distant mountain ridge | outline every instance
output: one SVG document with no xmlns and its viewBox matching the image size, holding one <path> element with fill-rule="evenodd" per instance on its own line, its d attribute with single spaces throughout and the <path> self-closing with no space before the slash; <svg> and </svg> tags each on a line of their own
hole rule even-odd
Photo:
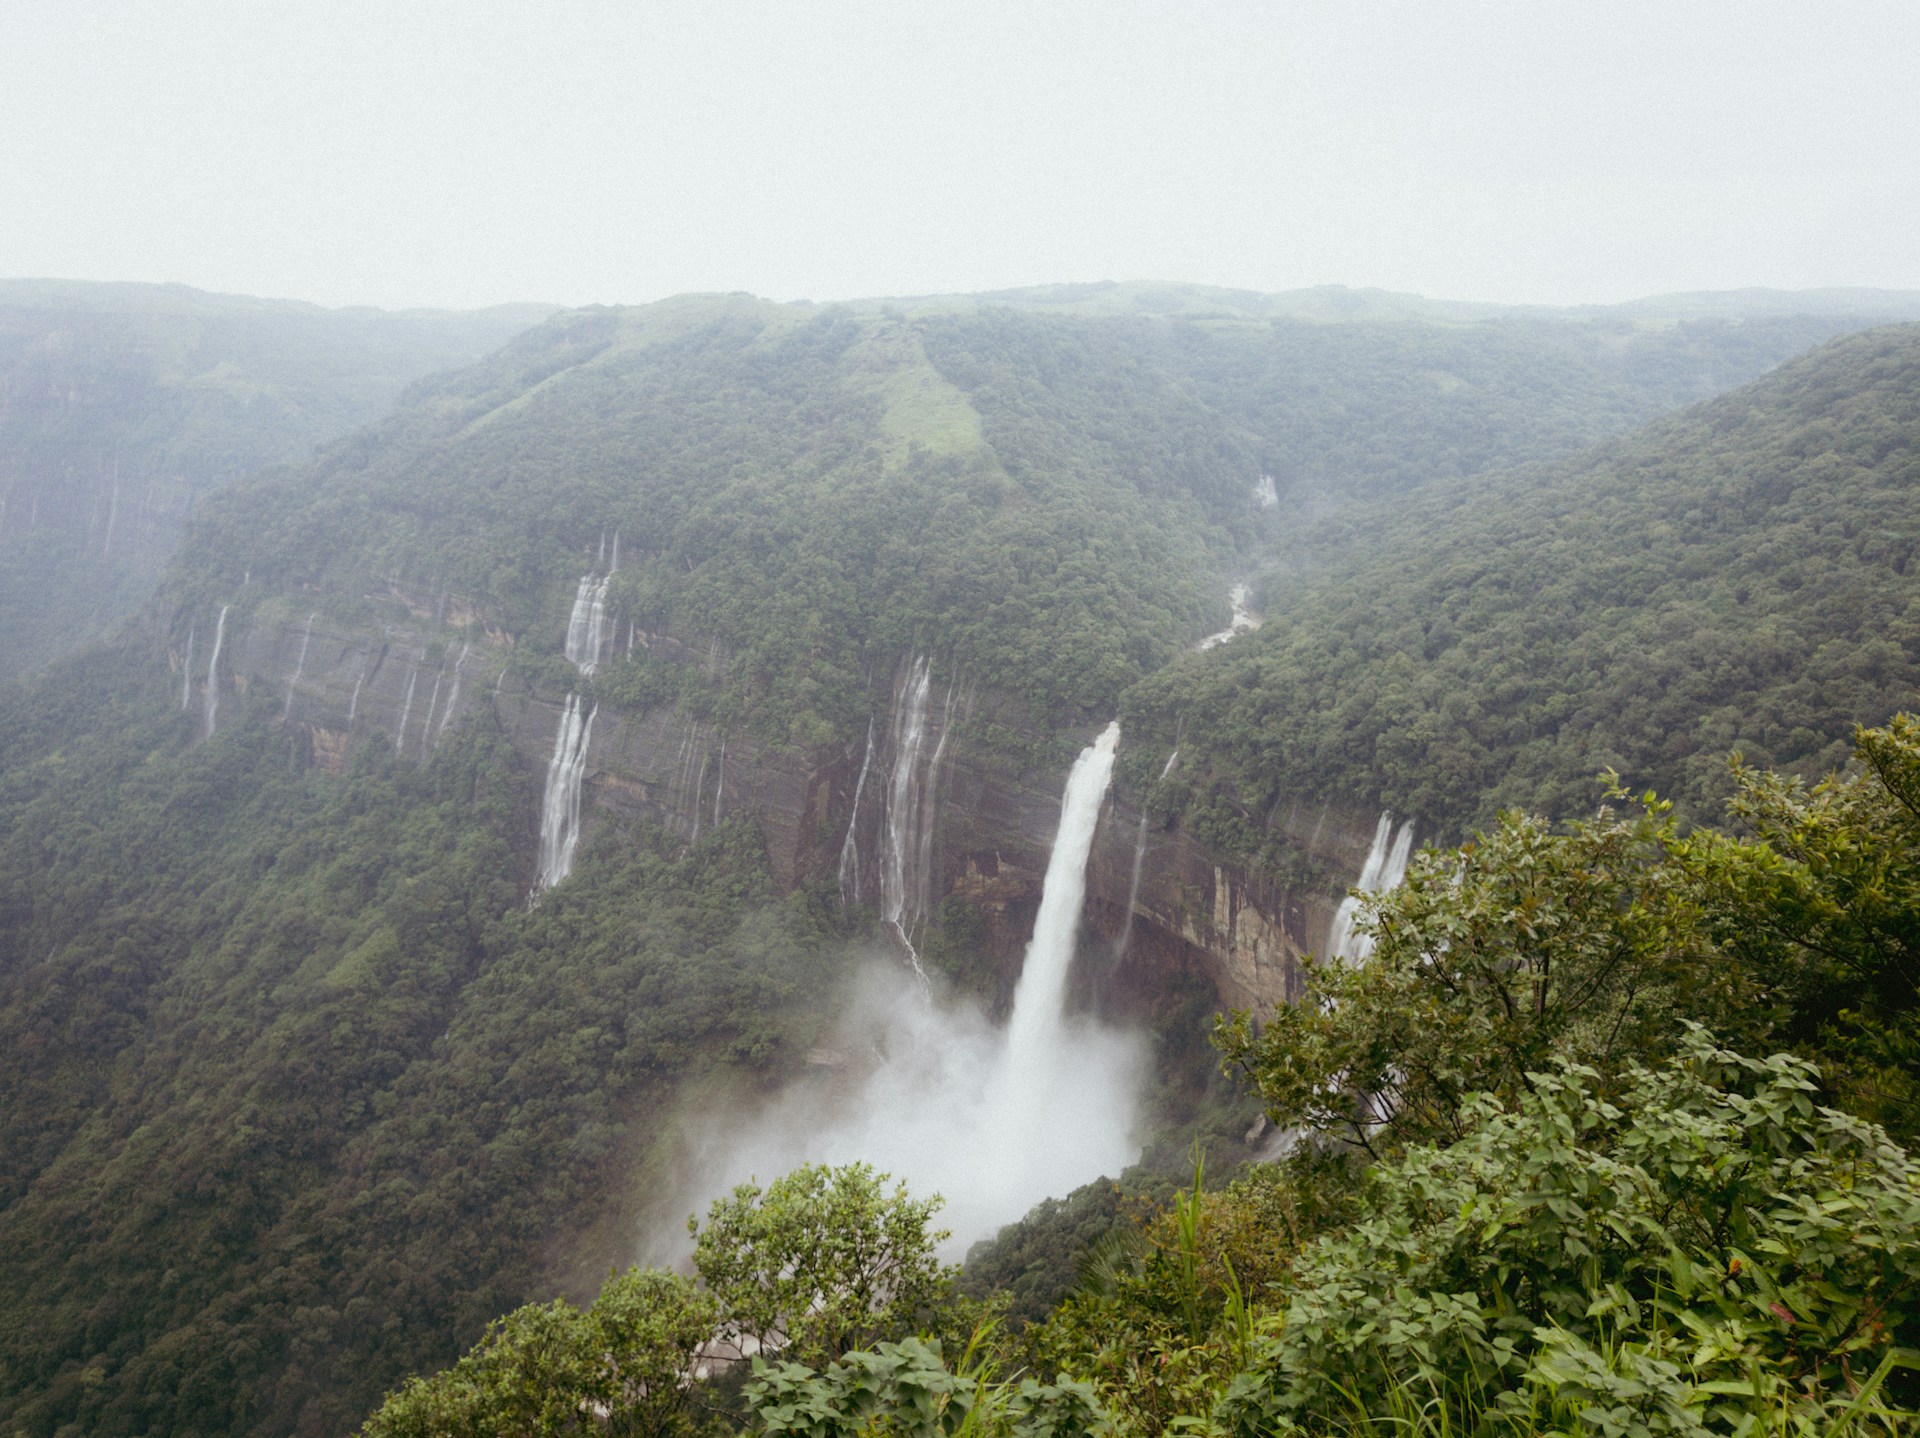
<svg viewBox="0 0 1920 1438">
<path fill-rule="evenodd" d="M 39 280 L 0 280 L 0 678 L 10 677 L 107 631 L 146 598 L 200 498 L 266 465 L 302 459 L 317 445 L 379 417 L 411 382 L 432 371 L 469 362 L 552 311 L 544 306 L 504 306 L 477 312 L 330 310 L 300 302 L 211 294 L 182 286 Z"/>
</svg>

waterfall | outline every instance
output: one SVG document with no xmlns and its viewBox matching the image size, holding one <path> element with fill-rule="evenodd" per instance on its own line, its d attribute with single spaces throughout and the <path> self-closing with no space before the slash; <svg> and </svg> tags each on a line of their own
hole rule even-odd
<svg viewBox="0 0 1920 1438">
<path fill-rule="evenodd" d="M 183 713 L 190 708 L 191 692 L 191 669 L 195 637 L 195 628 L 191 623 L 182 669 L 183 677 L 182 706 Z"/>
<path fill-rule="evenodd" d="M 356 683 L 350 698 L 349 713 L 347 717 L 349 726 L 353 723 L 357 712 L 357 701 L 366 676 L 364 670 L 356 679 Z"/>
<path fill-rule="evenodd" d="M 925 656 L 916 658 L 897 688 L 891 737 L 892 760 L 883 825 L 881 865 L 881 915 L 902 942 L 917 973 L 920 967 L 913 937 L 924 918 L 927 905 L 934 818 L 934 796 L 948 732 L 952 694 L 950 683 L 939 722 L 940 734 L 923 772 L 921 760 L 928 729 L 928 703 L 931 687 L 930 661 Z"/>
<path fill-rule="evenodd" d="M 282 718 L 283 723 L 287 720 L 297 685 L 302 674 L 311 636 L 312 625 L 318 614 L 310 614 L 306 622 L 295 668 L 289 682 Z"/>
<path fill-rule="evenodd" d="M 408 683 L 395 741 L 396 753 L 402 753 L 404 749 L 404 739 L 417 679 L 417 670 L 410 667 Z"/>
<path fill-rule="evenodd" d="M 1259 626 L 1259 620 L 1254 617 L 1248 607 L 1251 595 L 1251 588 L 1245 583 L 1234 584 L 1230 591 L 1231 618 L 1228 627 L 1203 639 L 1196 647 L 1202 651 L 1209 650 Z"/>
<path fill-rule="evenodd" d="M 430 742 L 433 731 L 433 719 L 437 709 L 439 695 L 445 676 L 444 663 L 442 670 L 437 673 L 435 683 L 430 697 L 429 708 L 423 721 L 422 734 L 422 757 L 426 755 L 430 747 Z"/>
<path fill-rule="evenodd" d="M 469 655 L 471 647 L 470 643 L 465 643 L 456 662 L 453 675 L 453 683 L 447 707 L 443 714 L 437 735 L 443 735 L 456 709 L 460 688 L 462 669 Z"/>
<path fill-rule="evenodd" d="M 585 674 L 591 676 L 597 667 L 606 635 L 606 598 L 611 578 L 589 574 L 581 577 L 569 622 L 565 644 L 565 656 Z"/>
<path fill-rule="evenodd" d="M 224 627 L 231 605 L 223 605 L 216 626 L 216 635 L 207 671 L 207 693 L 204 714 L 206 735 L 210 738 L 215 731 L 219 698 L 217 671 L 224 640 Z"/>
<path fill-rule="evenodd" d="M 110 494 L 110 504 L 102 553 L 104 557 L 109 557 L 111 552 L 111 544 L 117 516 L 119 464 L 116 454 L 113 477 Z"/>
<path fill-rule="evenodd" d="M 713 815 L 713 824 L 718 828 L 722 817 L 722 799 L 724 791 L 726 747 L 726 741 L 723 736 L 720 748 L 717 768 Z M 615 543 L 615 551 L 617 556 L 618 535 L 616 530 Z"/>
<path fill-rule="evenodd" d="M 1040 906 L 1016 991 L 1008 1031 L 1010 1076 L 1016 1081 L 1046 1067 L 1059 1048 L 1065 995 L 1085 893 L 1085 873 L 1097 822 L 1110 780 L 1120 729 L 1115 720 L 1077 757 L 1064 790 L 1060 820 L 1044 879 Z"/>
<path fill-rule="evenodd" d="M 1411 820 L 1405 821 L 1395 837 L 1391 812 L 1383 811 L 1377 823 L 1375 833 L 1354 890 L 1370 895 L 1390 891 L 1402 882 L 1410 859 L 1414 827 Z M 1362 963 L 1374 949 L 1372 936 L 1354 931 L 1363 900 L 1350 893 L 1339 905 L 1330 929 L 1326 950 L 1327 956 L 1349 964 Z"/>
<path fill-rule="evenodd" d="M 870 717 L 862 763 L 857 780 L 850 818 L 840 857 L 838 877 L 842 903 L 858 902 L 860 895 L 860 877 L 858 843 L 858 830 L 859 814 L 874 747 L 874 720 Z M 851 894 L 849 894 L 849 875 L 851 875 Z"/>
<path fill-rule="evenodd" d="M 1143 795 L 1131 870 L 1125 924 L 1115 955 L 1115 964 L 1124 958 L 1130 943 L 1130 938 L 1135 919 L 1135 909 L 1142 871 L 1149 816 L 1147 804 Z M 1177 745 L 1170 754 L 1158 779 L 1163 782 L 1173 770 L 1179 751 Z"/>
<path fill-rule="evenodd" d="M 539 872 L 535 893 L 555 886 L 570 874 L 579 835 L 581 793 L 590 742 L 591 726 L 598 707 L 583 716 L 578 694 L 569 696 L 559 724 L 546 781 L 541 818 Z"/>
<path fill-rule="evenodd" d="M 620 536 L 617 528 L 614 533 L 611 555 L 611 560 L 608 570 L 609 578 L 618 572 Z"/>
<path fill-rule="evenodd" d="M 1260 479 L 1254 488 L 1254 497 L 1257 506 L 1264 509 L 1278 508 L 1279 502 L 1275 480 L 1272 475 L 1263 473 Z"/>
<path fill-rule="evenodd" d="M 1112 771 L 1120 731 L 1116 723 L 1078 756 L 1067 779 L 1039 911 L 1008 1024 L 997 1027 L 964 998 L 932 994 L 895 963 L 876 964 L 843 998 L 842 1023 L 822 1041 L 849 1070 L 847 1084 L 798 1083 L 757 1114 L 705 1117 L 719 1150 L 693 1174 L 682 1210 L 755 1174 L 784 1171 L 799 1162 L 870 1161 L 908 1182 L 916 1192 L 943 1194 L 949 1204 L 940 1217 L 955 1233 L 943 1252 L 957 1259 L 973 1240 L 993 1233 L 1048 1197 L 1059 1197 L 1102 1174 L 1116 1176 L 1140 1154 L 1133 1128 L 1141 1076 L 1150 1065 L 1140 1038 L 1064 1012 L 1092 842 Z"/>
</svg>

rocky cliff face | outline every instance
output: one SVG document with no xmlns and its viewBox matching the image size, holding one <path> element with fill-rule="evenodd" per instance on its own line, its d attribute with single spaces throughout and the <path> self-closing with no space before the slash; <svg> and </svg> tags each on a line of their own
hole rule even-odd
<svg viewBox="0 0 1920 1438">
<path fill-rule="evenodd" d="M 911 779 L 898 779 L 907 726 L 905 685 L 897 682 L 885 711 L 874 715 L 873 755 L 859 745 L 800 754 L 700 722 L 670 703 L 637 715 L 603 709 L 593 724 L 585 773 L 582 849 L 620 816 L 641 817 L 692 840 L 724 818 L 746 813 L 756 821 L 781 884 L 838 881 L 846 898 L 881 911 L 892 804 L 910 783 L 922 786 L 932 817 L 900 873 L 905 931 L 919 941 L 950 899 L 966 904 L 979 917 L 983 948 L 1009 993 L 1033 925 L 1058 816 L 1066 773 L 1024 773 L 949 738 L 989 700 L 950 692 L 925 704 Z M 1143 822 L 1137 797 L 1122 785 L 1108 798 L 1090 860 L 1080 987 L 1094 1005 L 1113 1012 L 1142 1013 L 1178 980 L 1205 979 L 1225 1006 L 1261 1009 L 1299 997 L 1302 956 L 1323 951 L 1335 910 L 1364 862 L 1377 815 L 1337 804 L 1299 805 L 1271 820 L 1301 860 L 1295 872 L 1327 875 L 1324 882 L 1289 884 L 1224 857 L 1176 823 Z M 319 769 L 340 773 L 352 746 L 377 739 L 411 759 L 425 759 L 453 727 L 480 712 L 505 729 L 534 772 L 545 772 L 561 720 L 562 695 L 540 695 L 506 673 L 514 641 L 454 600 L 393 589 L 379 597 L 395 617 L 381 624 L 340 625 L 290 599 L 267 600 L 249 614 L 232 616 L 219 669 L 209 680 L 211 616 L 195 616 L 193 667 L 177 641 L 170 655 L 184 701 L 203 711 L 209 681 L 230 693 L 277 695 L 283 721 Z M 712 652 L 648 636 L 690 662 L 717 663 Z M 218 712 L 229 723 L 241 706 L 229 703 Z"/>
</svg>

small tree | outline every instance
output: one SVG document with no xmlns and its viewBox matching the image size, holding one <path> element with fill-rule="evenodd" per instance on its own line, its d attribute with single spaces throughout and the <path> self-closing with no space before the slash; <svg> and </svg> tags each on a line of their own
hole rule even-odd
<svg viewBox="0 0 1920 1438">
<path fill-rule="evenodd" d="M 1750 839 L 1702 833 L 1694 846 L 1710 926 L 1719 944 L 1781 1000 L 1789 1015 L 1783 1031 L 1802 1051 L 1818 1057 L 1834 1090 L 1852 1107 L 1907 1138 L 1920 1137 L 1920 718 L 1899 714 L 1884 728 L 1857 731 L 1855 768 L 1809 788 L 1797 780 L 1735 766 L 1740 789 L 1730 808 Z"/>
<path fill-rule="evenodd" d="M 941 1199 L 910 1199 L 903 1184 L 887 1190 L 889 1176 L 858 1163 L 838 1168 L 806 1164 L 766 1187 L 745 1183 L 711 1206 L 705 1226 L 690 1218 L 696 1269 L 725 1312 L 723 1330 L 734 1339 L 818 1367 L 872 1343 L 909 1336 L 933 1323 L 949 1300 L 957 1268 L 940 1262 L 934 1249 L 949 1233 L 927 1227 Z"/>
<path fill-rule="evenodd" d="M 1275 1012 L 1257 1034 L 1245 1013 L 1223 1023 L 1216 1038 L 1227 1060 L 1247 1072 L 1275 1123 L 1346 1138 L 1376 1155 L 1413 1142 L 1452 1142 L 1466 1131 L 1465 1099 L 1480 1091 L 1510 1099 L 1530 1089 L 1532 1074 L 1565 1057 L 1612 1076 L 1626 1061 L 1670 1051 L 1684 1018 L 1704 1019 L 1747 1043 L 1766 1030 L 1741 970 L 1721 959 L 1701 917 L 1701 896 L 1668 808 L 1648 795 L 1626 814 L 1610 813 L 1557 834 L 1545 820 L 1512 813 L 1460 850 L 1419 855 L 1401 889 L 1371 899 L 1363 920 L 1377 937 L 1375 951 L 1361 967 L 1325 963 L 1310 972 L 1308 1000 Z"/>
<path fill-rule="evenodd" d="M 426 1379 L 413 1378 L 390 1396 L 361 1429 L 361 1438 L 550 1438 L 550 1434 L 599 1433 L 651 1438 L 694 1432 L 688 1401 L 695 1351 L 714 1334 L 720 1315 L 715 1301 L 685 1278 L 661 1270 L 632 1270 L 612 1276 L 592 1305 L 583 1311 L 563 1300 L 525 1306 L 492 1323 L 481 1341 L 451 1368 Z"/>
</svg>

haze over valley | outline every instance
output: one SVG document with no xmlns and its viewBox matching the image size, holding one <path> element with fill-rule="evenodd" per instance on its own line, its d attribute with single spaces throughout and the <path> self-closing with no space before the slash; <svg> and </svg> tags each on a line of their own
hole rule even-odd
<svg viewBox="0 0 1920 1438">
<path fill-rule="evenodd" d="M 169 25 L 131 7 L 24 7 L 0 20 L 14 203 L 1 230 L 0 425 L 0 1433 L 169 1435 L 1646 1433 L 1920 1433 L 1920 295 L 1903 9 L 1811 21 L 1789 6 L 1560 16 L 1488 2 L 1441 17 L 1330 7 L 966 7 L 940 25 L 883 7 L 587 10 L 542 20 L 482 4 L 453 32 L 425 5 L 266 13 L 200 0 Z"/>
</svg>

